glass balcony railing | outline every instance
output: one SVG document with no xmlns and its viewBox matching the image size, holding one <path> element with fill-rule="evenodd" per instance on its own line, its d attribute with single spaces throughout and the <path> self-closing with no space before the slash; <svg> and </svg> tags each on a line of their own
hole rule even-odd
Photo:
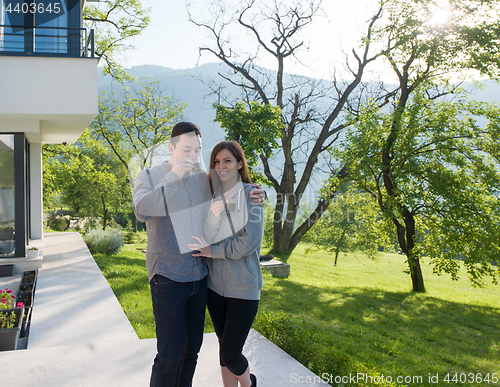
<svg viewBox="0 0 500 387">
<path fill-rule="evenodd" d="M 26 55 L 37 56 L 87 57 L 94 57 L 94 29 L 88 30 L 84 28 L 48 27 L 30 27 L 7 25 L 0 25 L 0 55 L 9 55 L 22 56 Z"/>
</svg>

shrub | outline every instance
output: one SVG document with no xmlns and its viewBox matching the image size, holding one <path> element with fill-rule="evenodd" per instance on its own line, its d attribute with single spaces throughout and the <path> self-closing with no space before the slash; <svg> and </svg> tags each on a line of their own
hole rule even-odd
<svg viewBox="0 0 500 387">
<path fill-rule="evenodd" d="M 141 237 L 136 233 L 135 233 L 132 231 L 126 231 L 124 236 L 126 245 L 127 244 L 133 244 L 138 243 L 141 241 Z"/>
<path fill-rule="evenodd" d="M 305 333 L 303 328 L 293 325 L 289 319 L 281 312 L 277 313 L 265 313 L 256 319 L 256 329 L 263 335 L 290 355 L 303 364 L 308 364 L 311 357 L 312 338 L 308 337 Z"/>
<path fill-rule="evenodd" d="M 265 202 L 263 210 L 264 216 L 264 224 L 263 241 L 263 245 L 269 247 L 273 246 L 274 234 L 274 210 L 273 206 L 266 202 Z"/>
<path fill-rule="evenodd" d="M 136 233 L 133 230 L 130 220 L 128 220 L 125 227 L 124 226 L 125 235 L 124 233 L 125 243 L 128 244 L 133 244 L 138 243 L 141 241 L 141 237 Z"/>
<path fill-rule="evenodd" d="M 85 234 L 85 242 L 92 254 L 98 253 L 113 254 L 117 254 L 124 244 L 124 234 L 121 229 L 113 228 L 109 228 L 105 230 L 98 229 L 94 229 Z"/>
<path fill-rule="evenodd" d="M 50 216 L 47 220 L 47 227 L 55 231 L 65 231 L 69 229 L 70 219 L 69 221 L 69 216 L 66 216 L 56 215 L 54 216 Z"/>
<path fill-rule="evenodd" d="M 98 229 L 102 228 L 101 218 L 97 217 L 86 217 L 82 219 L 82 223 L 83 227 L 81 227 L 80 232 L 80 233 L 84 235 L 84 236 L 94 229 Z"/>
<path fill-rule="evenodd" d="M 290 320 L 282 311 L 277 313 L 263 313 L 257 317 L 254 324 L 254 328 L 264 336 L 309 369 L 318 376 L 327 375 L 328 381 L 331 386 L 351 386 L 351 384 L 341 384 L 335 383 L 335 376 L 343 376 L 353 374 L 361 373 L 368 376 L 367 380 L 380 380 L 374 377 L 381 375 L 374 369 L 369 369 L 362 364 L 354 361 L 348 356 L 340 352 L 340 351 L 325 344 L 322 336 L 316 332 L 317 330 L 310 327 L 294 325 Z M 384 382 L 367 383 L 363 382 L 354 384 L 358 387 L 379 386 L 393 387 L 396 384 Z"/>
</svg>

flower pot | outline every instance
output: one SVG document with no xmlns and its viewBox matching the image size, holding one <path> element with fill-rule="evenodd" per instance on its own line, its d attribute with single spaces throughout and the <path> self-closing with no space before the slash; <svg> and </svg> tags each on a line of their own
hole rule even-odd
<svg viewBox="0 0 500 387">
<path fill-rule="evenodd" d="M 32 306 L 33 300 L 33 293 L 29 292 L 25 293 L 17 293 L 16 297 L 16 301 L 15 302 L 17 306 L 18 302 L 23 302 L 24 306 Z"/>
<path fill-rule="evenodd" d="M 25 337 L 29 335 L 30 324 L 31 320 L 32 306 L 27 306 L 29 307 L 24 307 L 24 313 L 22 322 L 21 326 L 20 335 L 19 337 L 21 338 Z"/>
<path fill-rule="evenodd" d="M 38 254 L 38 250 L 26 250 L 27 258 L 29 259 L 33 259 L 37 258 Z"/>
<path fill-rule="evenodd" d="M 37 271 L 35 270 L 31 270 L 33 271 L 27 271 L 23 272 L 23 276 L 21 281 L 21 285 L 30 284 L 34 284 L 36 281 L 37 275 Z"/>
<path fill-rule="evenodd" d="M 26 285 L 21 285 L 19 289 L 18 293 L 34 293 L 34 284 L 24 284 Z"/>
<path fill-rule="evenodd" d="M 0 277 L 3 277 L 12 276 L 13 272 L 13 264 L 8 264 L 6 265 L 0 265 Z"/>
<path fill-rule="evenodd" d="M 11 328 L 0 329 L 0 351 L 15 350 L 17 349 L 17 345 L 21 329 L 23 318 L 24 308 L 11 308 L 13 309 L 0 310 L 0 318 L 13 312 L 13 310 L 16 315 L 16 319 L 15 326 Z"/>
</svg>

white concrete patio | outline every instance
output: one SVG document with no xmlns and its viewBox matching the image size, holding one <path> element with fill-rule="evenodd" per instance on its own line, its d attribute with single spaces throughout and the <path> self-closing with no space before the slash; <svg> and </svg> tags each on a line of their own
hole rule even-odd
<svg viewBox="0 0 500 387">
<path fill-rule="evenodd" d="M 148 387 L 151 367 L 156 351 L 156 339 L 139 340 L 106 280 L 97 266 L 79 233 L 45 233 L 43 249 L 43 265 L 39 272 L 28 344 L 28 349 L 23 350 L 0 352 L 0 386 L 42 387 L 79 386 L 92 387 Z M 244 352 L 250 363 L 252 371 L 257 376 L 259 387 L 271 387 L 328 385 L 253 329 L 247 341 Z M 223 387 L 219 372 L 217 339 L 214 333 L 205 334 L 193 385 L 197 387 Z M 4 284 L 0 277 L 0 288 Z"/>
</svg>

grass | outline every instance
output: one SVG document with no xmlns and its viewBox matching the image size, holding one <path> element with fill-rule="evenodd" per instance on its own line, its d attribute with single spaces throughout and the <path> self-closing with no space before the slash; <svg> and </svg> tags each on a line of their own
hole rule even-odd
<svg viewBox="0 0 500 387">
<path fill-rule="evenodd" d="M 395 254 L 384 254 L 375 262 L 362 256 L 350 255 L 340 256 L 337 267 L 333 265 L 333 257 L 324 251 L 305 254 L 306 244 L 300 244 L 287 261 L 291 268 L 291 275 L 286 279 L 276 278 L 266 273 L 261 298 L 259 314 L 282 312 L 296 325 L 321 338 L 320 345 L 333 348 L 370 368 L 375 368 L 379 373 L 393 376 L 422 376 L 423 385 L 465 385 L 458 383 L 444 383 L 446 373 L 487 374 L 500 373 L 500 286 L 489 285 L 481 289 L 471 287 L 464 271 L 458 281 L 432 274 L 432 268 L 424 262 L 423 273 L 427 292 L 423 294 L 412 293 L 410 277 L 403 272 L 406 268 L 403 256 Z M 136 249 L 145 248 L 144 240 L 141 244 L 129 245 L 117 256 L 95 255 L 96 261 L 108 280 L 136 332 L 140 338 L 155 338 L 154 326 L 144 254 Z M 428 383 L 429 375 L 439 374 L 439 384 Z M 205 332 L 214 330 L 207 316 Z M 481 385 L 498 385 L 490 382 Z"/>
<path fill-rule="evenodd" d="M 94 258 L 117 298 L 135 331 L 140 339 L 156 338 L 154 318 L 152 308 L 146 264 L 145 255 L 141 250 L 146 249 L 146 244 L 144 236 L 140 243 L 132 244 L 126 244 L 118 255 L 94 254 Z M 213 326 L 207 312 L 207 316 L 205 320 L 205 332 L 213 332 Z"/>
<path fill-rule="evenodd" d="M 493 284 L 481 289 L 472 288 L 464 272 L 458 282 L 432 274 L 432 268 L 424 262 L 423 273 L 427 291 L 424 295 L 411 292 L 410 277 L 404 273 L 406 265 L 402 256 L 395 254 L 383 254 L 382 258 L 373 261 L 361 256 L 350 255 L 340 257 L 337 267 L 333 265 L 333 257 L 323 252 L 304 254 L 306 245 L 301 244 L 287 260 L 291 267 L 290 278 L 282 279 L 266 276 L 266 286 L 262 291 L 260 313 L 283 311 L 297 324 L 313 327 L 310 332 L 320 332 L 325 339 L 324 345 L 334 347 L 370 368 L 374 367 L 384 375 L 420 376 L 428 380 L 428 375 L 439 373 L 441 381 L 447 373 L 500 373 L 500 287 Z"/>
</svg>

